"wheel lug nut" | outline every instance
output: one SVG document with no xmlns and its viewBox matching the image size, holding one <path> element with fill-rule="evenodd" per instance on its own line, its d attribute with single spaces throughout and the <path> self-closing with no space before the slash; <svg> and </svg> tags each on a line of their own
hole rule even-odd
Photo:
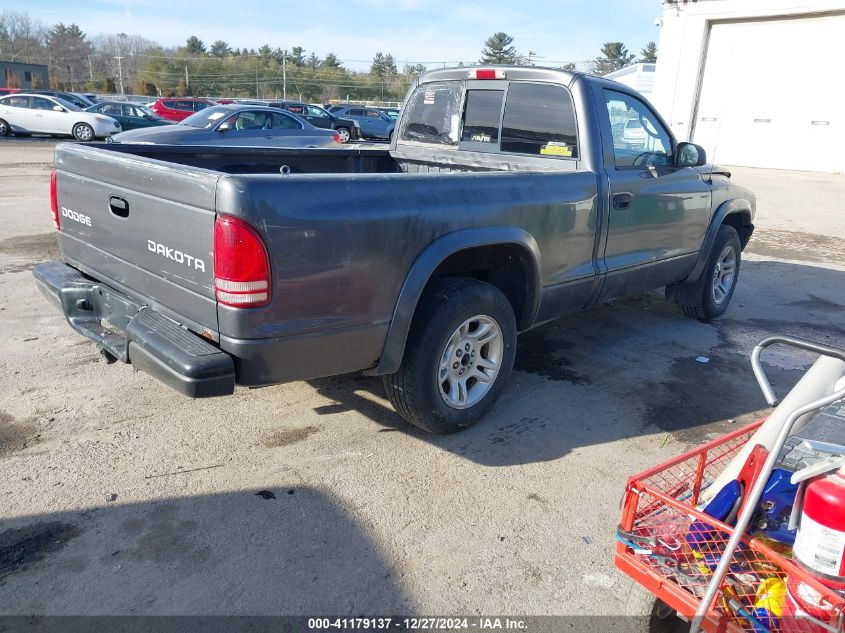
<svg viewBox="0 0 845 633">
<path fill-rule="evenodd" d="M 462 375 L 463 374 L 465 370 L 462 368 L 461 370 L 460 368 L 459 375 Z"/>
<path fill-rule="evenodd" d="M 463 351 L 459 349 L 456 352 L 456 356 L 459 358 L 463 356 Z"/>
<path fill-rule="evenodd" d="M 457 369 L 459 367 L 459 363 L 458 362 L 454 362 L 452 367 L 454 368 L 452 369 Z"/>
<path fill-rule="evenodd" d="M 470 347 L 469 343 L 466 343 L 464 348 L 465 350 L 465 351 L 469 352 L 471 348 Z"/>
<path fill-rule="evenodd" d="M 473 357 L 474 359 L 475 353 L 474 349 L 471 353 L 471 357 Z"/>
</svg>

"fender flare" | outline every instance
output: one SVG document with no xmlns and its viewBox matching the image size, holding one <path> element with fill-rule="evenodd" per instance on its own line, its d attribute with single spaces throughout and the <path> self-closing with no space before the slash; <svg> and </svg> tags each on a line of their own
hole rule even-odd
<svg viewBox="0 0 845 633">
<path fill-rule="evenodd" d="M 709 259 L 711 251 L 719 229 L 729 215 L 746 215 L 746 225 L 752 226 L 752 204 L 746 199 L 739 198 L 728 200 L 719 205 L 712 217 L 703 241 L 696 264 L 687 279 L 680 283 L 687 285 L 694 285 L 699 281 Z M 745 241 L 741 246 L 745 247 Z"/>
<path fill-rule="evenodd" d="M 518 227 L 502 226 L 464 229 L 441 236 L 424 249 L 414 262 L 406 276 L 398 297 L 385 343 L 377 366 L 365 373 L 372 375 L 390 374 L 399 370 L 412 320 L 421 294 L 437 267 L 450 256 L 461 251 L 478 247 L 501 245 L 510 245 L 522 248 L 527 254 L 530 265 L 527 293 L 528 305 L 520 320 L 520 330 L 527 329 L 534 321 L 539 308 L 541 283 L 540 266 L 540 251 L 535 239 L 526 231 Z"/>
</svg>

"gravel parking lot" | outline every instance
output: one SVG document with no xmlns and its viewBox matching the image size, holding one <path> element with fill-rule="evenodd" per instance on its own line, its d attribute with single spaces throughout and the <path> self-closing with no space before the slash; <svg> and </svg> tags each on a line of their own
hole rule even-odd
<svg viewBox="0 0 845 633">
<path fill-rule="evenodd" d="M 379 379 L 345 376 L 237 392 L 227 399 L 190 401 L 127 365 L 102 363 L 92 344 L 75 333 L 37 291 L 29 271 L 33 264 L 58 257 L 47 197 L 53 143 L 5 141 L 0 146 L 0 614 L 621 614 L 627 585 L 612 563 L 612 533 L 619 519 L 619 500 L 628 475 L 766 413 L 748 357 L 755 342 L 770 334 L 791 334 L 845 347 L 845 218 L 838 207 L 845 196 L 845 176 L 735 169 L 734 178 L 758 193 L 757 230 L 745 257 L 738 289 L 725 319 L 707 325 L 687 318 L 654 292 L 559 320 L 520 337 L 515 371 L 503 398 L 485 422 L 448 438 L 425 435 L 401 421 L 384 399 Z M 809 358 L 796 353 L 772 353 L 768 358 L 775 388 L 783 393 L 799 377 Z"/>
</svg>

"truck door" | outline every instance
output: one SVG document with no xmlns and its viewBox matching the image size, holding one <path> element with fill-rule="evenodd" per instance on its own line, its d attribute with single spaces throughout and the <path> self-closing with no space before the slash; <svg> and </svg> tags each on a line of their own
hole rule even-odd
<svg viewBox="0 0 845 633">
<path fill-rule="evenodd" d="M 710 219 L 711 207 L 711 189 L 696 169 L 690 167 L 676 168 L 673 163 L 673 139 L 666 127 L 648 104 L 632 94 L 596 85 L 605 165 L 609 186 L 607 203 L 609 220 L 605 256 L 608 275 L 602 295 L 604 299 L 658 287 L 684 277 L 692 269 Z"/>
</svg>

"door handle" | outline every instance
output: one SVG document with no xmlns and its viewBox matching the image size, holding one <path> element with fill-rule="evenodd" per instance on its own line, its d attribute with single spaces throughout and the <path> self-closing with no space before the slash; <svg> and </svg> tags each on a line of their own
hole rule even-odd
<svg viewBox="0 0 845 633">
<path fill-rule="evenodd" d="M 126 200 L 117 196 L 111 196 L 109 200 L 109 208 L 112 214 L 122 218 L 127 218 L 129 214 L 129 206 Z"/>
<path fill-rule="evenodd" d="M 624 210 L 628 209 L 633 198 L 633 194 L 627 193 L 620 193 L 613 195 L 613 208 L 620 210 Z"/>
</svg>

